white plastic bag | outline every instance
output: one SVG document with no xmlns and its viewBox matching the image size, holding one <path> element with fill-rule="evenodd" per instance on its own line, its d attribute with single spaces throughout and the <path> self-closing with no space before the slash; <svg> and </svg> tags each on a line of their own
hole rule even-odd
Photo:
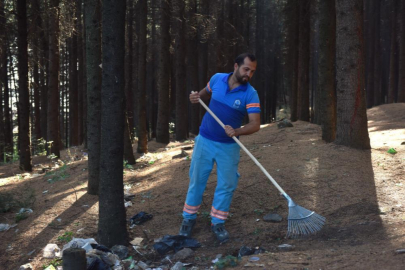
<svg viewBox="0 0 405 270">
<path fill-rule="evenodd" d="M 43 251 L 43 257 L 45 258 L 49 258 L 49 259 L 57 257 L 61 257 L 61 252 L 59 247 L 55 244 L 47 244 Z"/>
</svg>

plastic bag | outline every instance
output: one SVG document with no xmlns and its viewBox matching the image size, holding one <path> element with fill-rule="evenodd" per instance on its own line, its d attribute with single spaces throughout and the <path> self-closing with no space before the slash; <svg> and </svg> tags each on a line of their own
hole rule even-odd
<svg viewBox="0 0 405 270">
<path fill-rule="evenodd" d="M 184 248 L 197 248 L 201 246 L 201 244 L 195 239 L 189 237 L 178 235 L 173 236 L 169 235 L 165 235 L 161 240 L 153 245 L 154 249 L 161 255 L 163 255 L 172 250 L 176 252 Z"/>
<path fill-rule="evenodd" d="M 145 212 L 142 211 L 132 217 L 130 220 L 130 225 L 139 225 L 153 218 L 153 215 L 149 214 Z"/>
</svg>

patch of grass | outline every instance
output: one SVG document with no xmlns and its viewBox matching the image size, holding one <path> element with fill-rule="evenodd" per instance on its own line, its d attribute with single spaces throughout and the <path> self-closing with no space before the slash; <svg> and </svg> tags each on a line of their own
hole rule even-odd
<svg viewBox="0 0 405 270">
<path fill-rule="evenodd" d="M 3 213 L 8 212 L 12 209 L 14 201 L 14 199 L 13 194 L 4 192 L 5 193 L 0 193 L 0 213 Z"/>
<path fill-rule="evenodd" d="M 56 258 L 54 259 L 47 264 L 42 265 L 42 268 L 45 269 L 50 266 L 54 266 L 56 270 L 57 267 L 62 265 L 62 259 L 58 258 Z"/>
<path fill-rule="evenodd" d="M 17 223 L 20 222 L 20 221 L 28 218 L 28 214 L 25 212 L 21 212 L 23 213 L 17 213 L 15 218 L 15 222 Z"/>
<path fill-rule="evenodd" d="M 0 213 L 8 212 L 14 209 L 21 208 L 31 208 L 34 203 L 35 203 L 36 199 L 35 191 L 33 189 L 29 188 L 27 189 L 23 189 L 22 193 L 20 194 L 13 194 L 6 192 L 0 193 Z"/>
<path fill-rule="evenodd" d="M 46 173 L 45 176 L 51 176 L 53 177 L 47 180 L 49 183 L 53 183 L 59 181 L 64 180 L 70 176 L 67 172 L 67 168 L 68 168 L 66 164 L 62 164 L 64 165 L 59 168 L 59 169 L 55 171 L 51 171 Z"/>
<path fill-rule="evenodd" d="M 264 212 L 264 210 L 260 209 L 255 209 L 254 212 L 256 215 L 262 215 Z"/>
<path fill-rule="evenodd" d="M 71 231 L 67 232 L 66 232 L 62 235 L 57 238 L 57 240 L 61 242 L 66 243 L 72 240 L 73 236 L 73 232 L 69 232 Z"/>
</svg>

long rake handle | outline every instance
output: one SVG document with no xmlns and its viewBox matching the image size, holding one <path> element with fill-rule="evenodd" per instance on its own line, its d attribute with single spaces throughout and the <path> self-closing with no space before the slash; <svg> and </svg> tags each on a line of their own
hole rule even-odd
<svg viewBox="0 0 405 270">
<path fill-rule="evenodd" d="M 278 184 L 272 177 L 264 168 L 258 161 L 240 141 L 234 136 L 232 138 L 248 155 L 268 178 L 277 189 L 281 192 L 283 196 L 288 196 L 286 193 Z M 225 129 L 225 125 L 222 122 L 209 108 L 200 98 L 199 102 L 207 111 L 221 126 L 221 127 Z"/>
</svg>

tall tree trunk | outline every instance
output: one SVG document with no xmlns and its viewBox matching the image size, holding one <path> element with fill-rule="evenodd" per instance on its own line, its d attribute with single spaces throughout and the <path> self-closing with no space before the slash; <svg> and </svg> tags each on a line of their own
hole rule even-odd
<svg viewBox="0 0 405 270">
<path fill-rule="evenodd" d="M 317 112 L 320 116 L 322 131 L 322 139 L 328 142 L 334 141 L 336 136 L 336 101 L 335 78 L 335 57 L 336 49 L 335 45 L 336 41 L 336 22 L 335 1 L 331 0 L 329 1 L 319 1 L 319 10 L 318 14 L 319 18 L 319 47 L 318 70 L 318 82 L 319 104 L 320 106 Z"/>
<path fill-rule="evenodd" d="M 211 33 L 209 33 L 208 46 L 208 77 L 211 77 L 220 70 L 218 68 L 220 49 L 220 45 L 217 27 L 219 23 L 219 17 L 220 11 L 221 1 L 209 1 L 209 10 L 210 20 L 209 20 Z"/>
<path fill-rule="evenodd" d="M 49 42 L 48 42 L 44 24 L 41 15 L 37 19 L 38 24 L 38 28 L 41 29 L 40 34 L 40 43 L 42 48 L 40 60 L 40 67 L 41 65 L 40 74 L 41 88 L 40 90 L 41 94 L 40 98 L 41 108 L 41 131 L 43 139 L 48 140 L 47 134 L 48 112 L 48 88 L 47 77 L 49 74 L 49 63 L 48 59 L 49 55 Z M 50 22 L 47 19 L 46 22 Z M 46 149 L 49 147 L 46 145 Z M 40 10 L 38 13 L 40 14 Z"/>
<path fill-rule="evenodd" d="M 6 140 L 5 142 L 6 134 L 5 135 L 7 129 L 5 125 L 7 124 L 2 119 L 5 118 L 6 112 L 6 96 L 8 100 L 8 92 L 7 69 L 7 50 L 6 27 L 6 22 L 5 11 L 4 0 L 0 0 L 0 29 L 3 29 L 0 32 L 0 161 L 3 161 L 4 154 L 6 151 Z M 2 97 L 4 92 L 4 98 Z M 3 104 L 3 99 L 4 101 L 4 107 Z"/>
<path fill-rule="evenodd" d="M 297 44 L 299 44 L 299 28 L 300 14 L 299 10 L 298 5 L 294 5 L 293 10 L 294 15 L 291 22 L 292 26 L 291 40 L 290 47 L 292 51 L 291 53 L 292 63 L 292 86 L 290 98 L 291 121 L 298 121 L 298 81 L 299 67 L 298 62 L 299 50 Z"/>
<path fill-rule="evenodd" d="M 146 69 L 147 67 L 146 62 L 147 42 L 146 44 L 147 26 L 147 0 L 139 0 L 137 4 L 138 8 L 139 25 L 138 48 L 138 87 L 137 92 L 138 126 L 137 130 L 138 134 L 138 140 L 137 153 L 148 153 L 148 147 L 147 143 L 148 137 L 147 125 L 146 102 Z"/>
<path fill-rule="evenodd" d="M 337 102 L 337 124 L 336 143 L 356 148 L 366 149 L 370 149 L 370 141 L 367 128 L 367 122 L 365 89 L 365 75 L 364 52 L 363 29 L 363 0 L 338 0 L 336 3 L 336 58 Z"/>
<path fill-rule="evenodd" d="M 47 136 L 49 141 L 51 142 L 50 147 L 48 150 L 48 154 L 53 154 L 60 158 L 60 147 L 59 143 L 60 139 L 59 128 L 59 62 L 59 0 L 51 0 L 50 3 L 49 21 L 49 72 L 48 79 L 49 77 L 48 88 L 48 121 L 47 130 L 48 134 Z"/>
<path fill-rule="evenodd" d="M 299 0 L 299 19 L 299 49 L 298 64 L 298 95 L 297 99 L 298 103 L 298 120 L 309 121 L 309 77 L 310 43 L 309 34 L 310 18 L 309 14 L 310 6 L 310 0 Z"/>
<path fill-rule="evenodd" d="M 185 85 L 185 26 L 184 15 L 185 5 L 184 1 L 180 0 L 173 0 L 172 3 L 173 8 L 172 29 L 174 30 L 173 34 L 175 40 L 174 53 L 176 89 L 176 114 L 175 131 L 176 135 L 175 137 L 177 141 L 188 139 L 187 114 L 187 95 Z"/>
<path fill-rule="evenodd" d="M 78 145 L 83 144 L 85 134 L 84 125 L 84 104 L 86 100 L 84 94 L 84 67 L 83 32 L 82 9 L 82 0 L 76 0 L 76 17 L 77 45 L 78 71 L 78 84 L 77 88 L 78 96 L 78 111 L 77 115 L 78 119 L 78 126 L 77 130 L 78 136 L 78 142 L 77 140 Z"/>
<path fill-rule="evenodd" d="M 73 31 L 70 39 L 69 40 L 69 146 L 77 146 L 79 139 L 79 132 L 78 134 L 79 124 L 78 111 L 79 107 L 78 100 L 78 82 L 77 59 L 78 54 L 77 45 L 77 32 L 78 31 Z M 76 18 L 75 23 L 75 30 L 77 26 L 78 18 Z"/>
<path fill-rule="evenodd" d="M 366 45 L 366 54 L 365 61 L 366 69 L 365 73 L 366 81 L 366 87 L 367 107 L 370 108 L 373 106 L 374 100 L 374 70 L 375 59 L 374 55 L 375 45 L 374 41 L 375 39 L 375 24 L 373 23 L 375 19 L 374 17 L 375 11 L 375 0 L 365 1 L 365 15 L 364 13 L 365 20 L 364 24 L 365 28 L 365 40 L 367 40 Z"/>
<path fill-rule="evenodd" d="M 20 120 L 18 130 L 19 130 L 20 152 L 19 151 L 20 159 L 20 169 L 26 171 L 32 171 L 31 150 L 31 143 L 30 139 L 31 135 L 30 124 L 30 107 L 28 83 L 28 44 L 27 35 L 28 37 L 27 28 L 27 5 L 26 0 L 18 0 L 17 3 L 18 27 L 18 65 L 19 87 L 19 116 Z"/>
<path fill-rule="evenodd" d="M 103 54 L 102 83 L 101 137 L 101 145 L 100 172 L 99 203 L 98 239 L 100 243 L 108 247 L 116 245 L 128 245 L 128 235 L 126 225 L 126 214 L 124 204 L 123 179 L 123 162 L 125 105 L 124 102 L 125 95 L 124 91 L 125 83 L 124 68 L 125 46 L 125 0 L 103 0 L 102 23 L 102 50 Z"/>
<path fill-rule="evenodd" d="M 100 159 L 101 151 L 100 147 L 101 125 L 101 80 L 102 82 L 100 63 L 101 65 L 101 34 L 100 29 L 101 21 L 100 0 L 85 0 L 84 11 L 86 38 L 85 48 L 86 52 L 86 71 L 87 105 L 87 133 L 88 155 L 88 185 L 87 192 L 93 195 L 97 195 L 99 191 L 100 167 Z"/>
<path fill-rule="evenodd" d="M 133 49 L 133 20 L 134 18 L 133 13 L 134 9 L 133 5 L 133 1 L 127 0 L 127 12 L 126 17 L 127 17 L 126 21 L 127 25 L 126 26 L 126 46 L 125 69 L 125 87 L 126 113 L 128 118 L 129 126 L 129 131 L 131 135 L 134 127 L 133 122 L 133 115 L 134 117 L 133 108 Z"/>
<path fill-rule="evenodd" d="M 160 11 L 160 37 L 158 41 L 159 60 L 157 68 L 157 76 L 158 98 L 158 112 L 156 136 L 156 141 L 160 143 L 169 143 L 170 141 L 169 127 L 170 111 L 170 104 L 169 100 L 170 86 L 169 82 L 170 78 L 170 32 L 169 34 L 170 26 L 170 0 L 161 0 Z"/>
<path fill-rule="evenodd" d="M 398 49 L 397 42 L 397 28 L 398 0 L 393 0 L 392 14 L 391 21 L 392 28 L 391 29 L 391 45 L 390 58 L 389 81 L 389 87 L 388 92 L 387 103 L 391 103 L 396 102 L 397 87 L 398 71 L 398 60 L 397 47 Z"/>
<path fill-rule="evenodd" d="M 198 78 L 198 45 L 196 28 L 192 27 L 192 23 L 187 23 L 187 30 L 186 37 L 187 67 L 186 71 L 187 85 L 188 87 L 186 95 L 192 91 L 199 91 Z M 190 129 L 191 133 L 197 135 L 199 132 L 199 127 L 200 123 L 199 118 L 199 105 L 190 105 L 190 123 L 191 125 Z M 196 7 L 196 0 L 190 0 L 187 7 L 187 11 L 186 15 L 189 22 L 196 20 L 195 15 L 197 12 Z"/>
<path fill-rule="evenodd" d="M 373 43 L 374 49 L 374 68 L 373 75 L 374 79 L 373 84 L 373 89 L 374 93 L 372 94 L 373 98 L 372 105 L 376 106 L 381 104 L 383 99 L 382 94 L 381 86 L 382 82 L 382 65 L 381 56 L 382 58 L 381 49 L 381 45 L 380 22 L 381 21 L 380 14 L 380 10 L 381 0 L 375 0 L 375 13 L 373 13 L 373 20 L 375 31 L 374 29 L 375 34 L 374 39 L 375 40 L 369 41 Z"/>
<path fill-rule="evenodd" d="M 129 131 L 129 126 L 128 119 L 127 115 L 125 115 L 125 119 L 124 126 L 125 124 L 124 131 L 124 160 L 126 160 L 128 164 L 132 164 L 131 165 L 136 163 L 135 157 L 133 152 L 131 135 Z"/>
<path fill-rule="evenodd" d="M 33 85 L 34 89 L 34 124 L 35 140 L 42 138 L 41 126 L 40 97 L 41 93 L 40 92 L 41 89 L 40 84 L 39 72 L 41 67 L 40 66 L 41 50 L 39 45 L 41 33 L 42 29 L 41 30 L 40 11 L 40 0 L 33 0 L 32 3 L 32 7 L 33 19 L 32 23 L 35 29 L 34 31 L 35 35 L 33 39 L 33 48 L 34 68 L 33 73 L 34 81 Z"/>
<path fill-rule="evenodd" d="M 400 13 L 399 19 L 400 17 L 399 38 L 399 68 L 398 89 L 398 102 L 405 102 L 405 1 L 401 1 L 400 6 Z"/>
</svg>

